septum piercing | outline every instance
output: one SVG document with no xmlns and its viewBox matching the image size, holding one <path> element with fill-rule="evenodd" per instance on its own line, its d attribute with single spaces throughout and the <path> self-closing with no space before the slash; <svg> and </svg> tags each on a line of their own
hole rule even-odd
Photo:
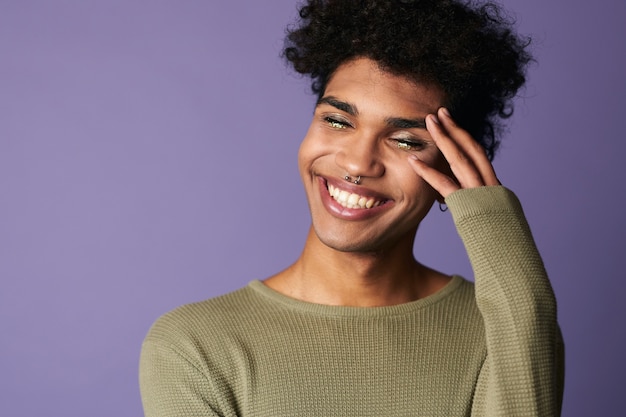
<svg viewBox="0 0 626 417">
<path fill-rule="evenodd" d="M 360 184 L 361 176 L 359 176 L 355 179 L 352 181 L 352 177 L 348 175 L 345 175 L 344 178 L 347 182 L 348 181 L 352 182 L 357 185 L 359 185 Z"/>
</svg>

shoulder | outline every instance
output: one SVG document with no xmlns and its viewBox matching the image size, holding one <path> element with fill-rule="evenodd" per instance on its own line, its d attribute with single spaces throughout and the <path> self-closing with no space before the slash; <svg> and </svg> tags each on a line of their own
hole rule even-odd
<svg viewBox="0 0 626 417">
<path fill-rule="evenodd" d="M 249 334 L 254 335 L 249 329 L 255 329 L 253 320 L 255 309 L 262 308 L 263 298 L 248 286 L 215 298 L 181 306 L 159 317 L 150 329 L 142 344 L 139 369 L 141 391 L 147 415 L 165 415 L 166 410 L 187 415 L 207 415 L 212 410 L 220 410 L 219 415 L 235 415 L 236 399 L 233 395 L 233 389 L 246 385 L 245 375 L 240 374 L 241 363 L 245 363 Z"/>
<path fill-rule="evenodd" d="M 202 301 L 184 305 L 166 313 L 157 319 L 151 327 L 143 343 L 154 343 L 184 349 L 191 348 L 196 349 L 200 345 L 212 340 L 223 341 L 232 333 L 248 326 L 251 319 L 255 315 L 255 311 L 266 309 L 268 302 L 248 285 L 230 293 Z"/>
</svg>

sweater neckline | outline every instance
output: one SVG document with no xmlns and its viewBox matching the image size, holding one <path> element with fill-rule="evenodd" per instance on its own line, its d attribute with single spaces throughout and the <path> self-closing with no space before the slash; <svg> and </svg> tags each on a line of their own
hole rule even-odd
<svg viewBox="0 0 626 417">
<path fill-rule="evenodd" d="M 247 285 L 252 291 L 276 304 L 278 304 L 290 310 L 305 312 L 328 316 L 358 316 L 369 317 L 403 315 L 432 305 L 446 298 L 466 282 L 463 278 L 457 275 L 453 275 L 450 281 L 441 289 L 435 293 L 421 299 L 392 306 L 370 307 L 342 306 L 336 306 L 320 304 L 304 301 L 287 296 L 267 286 L 259 280 L 252 281 Z"/>
</svg>

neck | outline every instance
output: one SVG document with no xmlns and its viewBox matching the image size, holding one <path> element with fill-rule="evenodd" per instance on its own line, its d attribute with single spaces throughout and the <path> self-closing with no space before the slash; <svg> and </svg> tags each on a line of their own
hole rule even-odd
<svg viewBox="0 0 626 417">
<path fill-rule="evenodd" d="M 449 278 L 418 263 L 413 256 L 413 235 L 390 248 L 374 252 L 344 252 L 329 247 L 319 240 L 315 233 L 311 228 L 301 257 L 290 268 L 265 281 L 268 286 L 284 294 L 300 300 L 327 305 L 360 306 L 366 307 L 395 305 L 416 300 L 432 294 L 444 286 L 448 282 Z"/>
</svg>

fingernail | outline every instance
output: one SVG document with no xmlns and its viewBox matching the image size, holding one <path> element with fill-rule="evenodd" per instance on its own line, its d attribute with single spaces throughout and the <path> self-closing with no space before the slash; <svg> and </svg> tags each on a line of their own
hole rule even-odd
<svg viewBox="0 0 626 417">
<path fill-rule="evenodd" d="M 410 154 L 409 159 L 418 160 L 418 157 L 415 155 L 411 155 Z"/>
<path fill-rule="evenodd" d="M 447 108 L 443 107 L 442 106 L 441 111 L 446 117 L 451 117 L 451 115 L 448 110 Z"/>
<path fill-rule="evenodd" d="M 430 117 L 431 121 L 435 123 L 436 124 L 440 124 L 438 119 L 436 115 L 432 114 L 430 114 Z"/>
</svg>

